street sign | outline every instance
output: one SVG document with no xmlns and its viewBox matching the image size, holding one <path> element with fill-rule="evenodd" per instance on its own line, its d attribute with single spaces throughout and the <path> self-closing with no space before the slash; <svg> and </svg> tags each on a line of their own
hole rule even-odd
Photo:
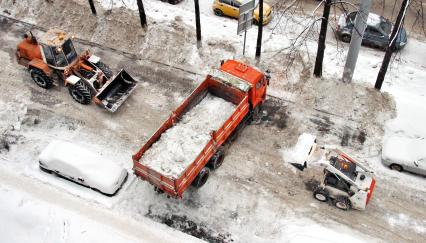
<svg viewBox="0 0 426 243">
<path fill-rule="evenodd" d="M 239 34 L 244 31 L 248 30 L 253 24 L 253 11 L 255 7 L 255 0 L 247 0 L 246 2 L 242 3 L 242 4 L 239 9 L 239 16 L 238 23 L 237 34 Z"/>
<path fill-rule="evenodd" d="M 253 23 L 253 12 L 256 3 L 255 0 L 246 0 L 246 1 L 242 3 L 239 9 L 239 15 L 237 33 L 238 36 L 241 32 L 244 32 L 243 57 L 245 53 L 246 38 L 247 30 L 252 27 Z"/>
</svg>

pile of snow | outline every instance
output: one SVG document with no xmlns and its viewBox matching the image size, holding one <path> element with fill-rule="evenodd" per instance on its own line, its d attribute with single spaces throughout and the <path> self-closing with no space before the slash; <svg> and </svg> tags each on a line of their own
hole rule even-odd
<svg viewBox="0 0 426 243">
<path fill-rule="evenodd" d="M 69 142 L 58 140 L 54 140 L 43 150 L 39 157 L 40 163 L 43 163 L 43 167 L 49 170 L 59 171 L 61 174 L 76 178 L 84 178 L 84 183 L 105 193 L 112 194 L 120 187 L 127 173 L 127 171 L 111 161 L 96 153 L 80 146 Z"/>
<path fill-rule="evenodd" d="M 290 163 L 295 163 L 303 165 L 306 160 L 307 162 L 309 153 L 313 145 L 315 144 L 316 136 L 306 133 L 302 133 L 299 137 L 297 142 L 295 146 L 291 148 L 283 150 L 282 152 L 284 161 L 286 161 Z"/>
<path fill-rule="evenodd" d="M 236 107 L 234 104 L 218 97 L 208 94 L 199 104 L 186 113 L 178 123 L 161 135 L 160 139 L 147 150 L 141 159 L 140 163 L 153 169 L 164 175 L 169 176 L 177 179 L 181 174 L 195 159 L 211 138 L 210 132 L 219 129 L 223 124 L 232 114 Z"/>
</svg>

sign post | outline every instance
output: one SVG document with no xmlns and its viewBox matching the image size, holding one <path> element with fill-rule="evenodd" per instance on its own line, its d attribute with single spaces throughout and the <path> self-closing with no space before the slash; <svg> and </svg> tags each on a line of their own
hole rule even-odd
<svg viewBox="0 0 426 243">
<path fill-rule="evenodd" d="M 244 31 L 244 37 L 243 52 L 243 56 L 245 55 L 245 51 L 246 39 L 247 30 L 252 27 L 253 23 L 253 11 L 255 7 L 255 0 L 247 0 L 240 6 L 239 11 L 240 11 L 238 21 L 237 35 Z"/>
</svg>

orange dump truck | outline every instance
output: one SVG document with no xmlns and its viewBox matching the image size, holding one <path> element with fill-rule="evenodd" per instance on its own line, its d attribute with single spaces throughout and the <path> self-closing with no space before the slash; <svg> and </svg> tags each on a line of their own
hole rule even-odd
<svg viewBox="0 0 426 243">
<path fill-rule="evenodd" d="M 211 170 L 217 169 L 223 163 L 226 143 L 233 140 L 246 123 L 252 120 L 259 110 L 260 105 L 265 101 L 267 85 L 269 84 L 269 75 L 235 60 L 227 60 L 222 63 L 220 68 L 207 77 L 171 115 L 133 157 L 134 169 L 135 174 L 153 185 L 156 191 L 165 192 L 171 196 L 181 198 L 183 193 L 191 184 L 197 188 L 203 186 L 207 180 Z"/>
</svg>

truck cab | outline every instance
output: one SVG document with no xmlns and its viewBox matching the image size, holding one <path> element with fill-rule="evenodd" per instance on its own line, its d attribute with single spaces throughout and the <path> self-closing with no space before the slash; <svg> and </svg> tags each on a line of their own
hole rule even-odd
<svg viewBox="0 0 426 243">
<path fill-rule="evenodd" d="M 226 62 L 222 62 L 220 69 L 220 71 L 230 74 L 234 77 L 239 78 L 246 82 L 233 85 L 245 92 L 248 92 L 249 100 L 251 107 L 252 111 L 258 111 L 260 106 L 264 103 L 266 96 L 266 90 L 270 80 L 269 71 L 264 74 L 263 72 L 245 64 L 234 60 L 227 60 Z M 228 79 L 232 77 L 227 77 Z"/>
</svg>

